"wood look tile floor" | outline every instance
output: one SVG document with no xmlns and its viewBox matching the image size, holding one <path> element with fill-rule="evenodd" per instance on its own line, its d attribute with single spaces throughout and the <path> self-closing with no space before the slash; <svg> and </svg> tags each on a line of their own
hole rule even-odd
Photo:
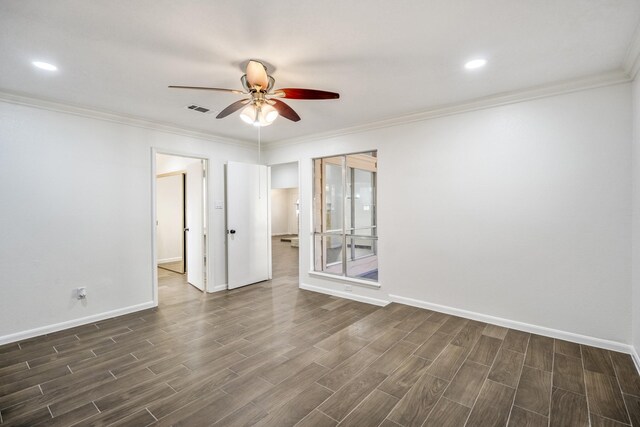
<svg viewBox="0 0 640 427">
<path fill-rule="evenodd" d="M 0 347 L 0 413 L 3 425 L 50 426 L 82 425 L 287 426 L 544 426 L 640 426 L 640 380 L 630 356 L 397 304 L 382 308 L 297 289 L 297 249 L 274 239 L 274 280 L 228 292 L 204 295 L 184 282 L 183 276 L 160 269 L 160 307 Z"/>
</svg>

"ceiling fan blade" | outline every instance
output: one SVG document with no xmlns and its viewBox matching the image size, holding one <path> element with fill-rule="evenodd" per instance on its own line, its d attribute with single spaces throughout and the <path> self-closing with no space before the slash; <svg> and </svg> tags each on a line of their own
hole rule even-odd
<svg viewBox="0 0 640 427">
<path fill-rule="evenodd" d="M 235 102 L 231 104 L 221 111 L 215 118 L 219 119 L 223 118 L 231 114 L 240 109 L 251 101 L 251 99 L 244 99 Z"/>
<path fill-rule="evenodd" d="M 236 94 L 244 94 L 246 93 L 239 90 L 228 89 L 222 88 L 206 87 L 202 87 L 184 86 L 170 85 L 169 88 L 187 89 L 202 90 L 220 91 L 233 93 Z"/>
<path fill-rule="evenodd" d="M 281 116 L 292 121 L 296 122 L 301 120 L 300 116 L 287 104 L 277 99 L 270 99 L 269 101 L 278 112 Z"/>
<path fill-rule="evenodd" d="M 279 96 L 290 99 L 305 99 L 309 100 L 324 99 L 337 99 L 340 97 L 338 93 L 331 92 L 311 89 L 293 88 L 283 88 L 281 89 L 277 89 L 274 93 L 274 95 Z"/>
<path fill-rule="evenodd" d="M 260 86 L 260 88 L 266 90 L 269 85 L 269 81 L 266 69 L 264 65 L 258 61 L 250 60 L 247 65 L 246 72 L 247 80 L 250 87 L 255 88 L 256 86 Z"/>
</svg>

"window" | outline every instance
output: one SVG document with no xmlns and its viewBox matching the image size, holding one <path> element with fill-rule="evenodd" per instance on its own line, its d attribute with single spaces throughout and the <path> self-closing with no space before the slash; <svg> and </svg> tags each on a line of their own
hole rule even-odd
<svg viewBox="0 0 640 427">
<path fill-rule="evenodd" d="M 314 271 L 378 282 L 378 271 L 376 209 L 377 151 L 314 159 Z"/>
</svg>

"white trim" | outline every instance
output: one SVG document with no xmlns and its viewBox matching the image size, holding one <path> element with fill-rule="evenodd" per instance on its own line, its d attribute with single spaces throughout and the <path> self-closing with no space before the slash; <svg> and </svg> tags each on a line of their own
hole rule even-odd
<svg viewBox="0 0 640 427">
<path fill-rule="evenodd" d="M 182 257 L 173 257 L 175 258 L 158 259 L 157 262 L 159 264 L 173 262 L 182 261 Z"/>
<path fill-rule="evenodd" d="M 227 290 L 227 285 L 225 282 L 225 284 L 213 286 L 213 287 L 207 290 L 207 293 L 213 293 Z"/>
<path fill-rule="evenodd" d="M 634 346 L 631 346 L 631 354 L 630 352 L 633 361 L 634 361 L 636 369 L 640 375 L 640 356 Z"/>
<path fill-rule="evenodd" d="M 561 339 L 577 343 L 606 349 L 631 354 L 634 347 L 627 344 L 554 329 L 521 322 L 456 308 L 432 303 L 420 300 L 390 294 L 389 299 L 393 302 L 436 311 L 479 321 L 492 324 L 554 338 Z"/>
<path fill-rule="evenodd" d="M 373 298 L 347 292 L 339 291 L 317 286 L 305 284 L 301 282 L 298 286 L 302 289 L 311 291 L 335 296 L 356 301 L 379 306 L 385 306 L 389 304 L 389 301 L 381 299 Z"/>
<path fill-rule="evenodd" d="M 74 105 L 47 99 L 26 95 L 4 91 L 0 91 L 0 101 L 8 103 L 20 105 L 69 114 L 148 129 L 183 136 L 207 140 L 229 145 L 239 146 L 247 148 L 255 148 L 255 143 L 251 141 L 227 138 L 215 134 L 192 129 L 185 128 L 174 124 L 167 124 L 130 115 L 97 109 L 78 105 Z"/>
<path fill-rule="evenodd" d="M 267 186 L 266 190 L 267 204 L 267 235 L 269 236 L 267 244 L 268 246 L 268 276 L 269 280 L 273 280 L 273 268 L 272 245 L 272 217 L 271 212 L 272 208 L 271 201 L 271 168 L 269 165 L 265 165 L 267 169 Z"/>
<path fill-rule="evenodd" d="M 374 282 L 361 279 L 353 278 L 344 276 L 340 276 L 316 271 L 309 271 L 308 274 L 310 276 L 315 276 L 320 278 L 327 279 L 342 283 L 351 284 L 368 287 L 376 289 L 382 288 L 380 282 Z"/>
<path fill-rule="evenodd" d="M 429 109 L 402 116 L 389 118 L 351 127 L 272 142 L 264 144 L 267 150 L 278 147 L 294 145 L 306 142 L 321 140 L 395 126 L 468 112 L 496 107 L 558 95 L 602 87 L 626 83 L 633 81 L 626 72 L 619 70 L 599 74 L 584 78 L 538 86 L 522 90 L 513 91 L 480 98 L 460 103 L 439 106 Z"/>
<path fill-rule="evenodd" d="M 207 155 L 191 152 L 184 152 L 176 150 L 155 147 L 151 147 L 151 232 L 152 288 L 153 302 L 158 306 L 157 247 L 157 183 L 157 172 L 156 160 L 157 154 L 161 154 L 199 159 L 205 162 L 205 170 L 206 190 L 203 203 L 208 217 L 206 221 L 207 224 L 213 224 L 212 218 L 213 212 L 211 208 L 210 198 L 212 177 L 211 170 L 212 158 Z M 208 291 L 210 287 L 216 288 L 211 281 L 214 276 L 214 270 L 212 257 L 213 251 L 212 243 L 213 237 L 213 233 L 211 229 L 207 229 L 207 236 L 204 256 L 207 260 L 204 272 L 205 276 L 205 292 L 215 292 L 215 290 Z"/>
<path fill-rule="evenodd" d="M 607 72 L 587 77 L 537 86 L 531 88 L 492 95 L 465 102 L 440 106 L 402 116 L 398 116 L 346 128 L 302 136 L 263 144 L 266 150 L 273 148 L 368 131 L 467 112 L 584 90 L 631 82 L 640 68 L 640 30 L 638 30 L 629 48 L 622 70 Z M 12 92 L 0 91 L 0 101 L 113 122 L 184 136 L 208 140 L 220 143 L 248 148 L 255 148 L 254 141 L 227 138 L 211 133 L 185 128 L 172 124 L 168 124 L 124 114 L 60 102 Z"/>
<path fill-rule="evenodd" d="M 631 42 L 629 43 L 623 64 L 623 68 L 624 72 L 628 75 L 631 80 L 635 79 L 640 69 L 640 23 L 636 28 L 633 35 Z"/>
<path fill-rule="evenodd" d="M 78 326 L 84 325 L 119 316 L 127 314 L 152 308 L 158 306 L 152 301 L 144 303 L 105 312 L 54 324 L 28 330 L 0 337 L 0 345 L 2 345 L 63 330 Z"/>
</svg>

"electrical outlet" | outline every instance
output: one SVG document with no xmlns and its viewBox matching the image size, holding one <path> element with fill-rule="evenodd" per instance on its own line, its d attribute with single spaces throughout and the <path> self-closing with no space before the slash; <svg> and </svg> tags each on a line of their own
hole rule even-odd
<svg viewBox="0 0 640 427">
<path fill-rule="evenodd" d="M 86 287 L 80 287 L 76 289 L 76 295 L 77 299 L 85 299 L 87 295 L 87 291 Z"/>
<path fill-rule="evenodd" d="M 345 291 L 350 292 L 352 291 L 352 285 L 350 285 L 346 284 L 345 287 Z"/>
</svg>

